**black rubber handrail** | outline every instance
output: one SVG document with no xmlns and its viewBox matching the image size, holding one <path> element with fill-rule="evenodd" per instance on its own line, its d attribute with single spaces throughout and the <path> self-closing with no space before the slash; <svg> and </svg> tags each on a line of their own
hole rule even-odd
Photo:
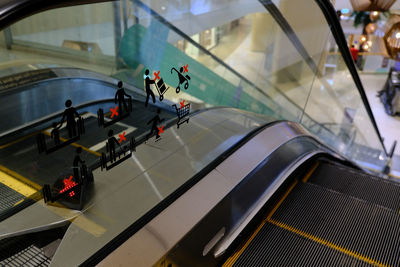
<svg viewBox="0 0 400 267">
<path fill-rule="evenodd" d="M 358 90 L 367 113 L 382 146 L 386 156 L 389 156 L 385 146 L 374 116 L 364 89 L 353 60 L 347 43 L 346 38 L 339 20 L 335 9 L 330 1 L 322 0 L 315 0 L 318 5 L 322 11 L 331 29 L 333 35 L 348 69 L 351 74 L 354 81 Z"/>
<path fill-rule="evenodd" d="M 27 124 L 25 124 L 20 127 L 14 128 L 8 131 L 4 132 L 0 134 L 0 139 L 12 136 L 16 136 L 15 135 L 30 129 L 43 124 L 63 115 L 64 111 L 65 110 L 61 110 L 61 111 L 56 112 L 49 115 L 41 118 L 37 120 L 31 122 Z M 74 106 L 76 107 L 74 108 L 78 110 L 89 106 L 90 106 L 102 103 L 113 102 L 115 102 L 114 101 L 113 97 L 109 99 L 102 99 L 91 101 L 86 102 L 82 104 Z"/>
<path fill-rule="evenodd" d="M 113 0 L 55 0 L 51 1 L 43 0 L 0 0 L 0 30 L 1 30 L 22 19 L 29 16 L 43 11 L 57 8 L 103 2 L 109 2 Z M 272 101 L 274 100 L 267 94 L 253 83 L 232 68 L 188 36 L 166 20 L 160 15 L 138 0 L 131 0 L 141 6 L 145 11 L 149 12 L 162 23 L 174 31 L 200 50 L 208 55 L 223 66 L 256 89 L 260 93 Z M 297 109 L 302 110 L 302 108 L 289 98 L 278 88 L 272 84 L 270 84 L 282 97 Z M 316 123 L 318 123 L 307 114 L 304 114 L 308 119 Z M 284 108 L 277 104 L 280 109 Z M 331 130 L 327 129 L 325 130 L 329 131 Z"/>
<path fill-rule="evenodd" d="M 93 3 L 104 2 L 108 2 L 111 0 L 55 0 L 51 1 L 43 0 L 0 0 L 0 30 L 2 30 L 13 23 L 26 17 L 40 12 L 46 10 L 63 7 Z M 378 129 L 360 80 L 351 59 L 350 52 L 339 45 L 340 41 L 336 40 L 342 52 L 342 54 L 355 82 L 360 93 L 368 114 L 379 137 L 381 143 L 386 154 L 387 154 L 382 138 Z M 233 69 L 218 58 L 167 21 L 154 11 L 147 7 L 157 19 L 164 23 L 183 37 L 189 42 L 211 57 L 219 63 L 247 82 L 268 98 L 271 99 L 267 94 Z M 343 39 L 344 35 L 337 18 L 336 13 L 331 4 L 323 0 L 314 0 L 320 5 L 321 9 L 326 17 L 329 24 L 333 26 L 332 31 L 334 34 L 335 38 Z M 277 88 L 273 86 L 285 99 L 300 110 L 302 109 Z M 136 3 L 145 5 L 137 0 L 132 0 Z M 311 120 L 315 122 L 316 121 L 306 114 L 305 115 Z M 310 56 L 304 59 L 309 63 Z M 338 36 L 341 32 L 342 37 Z M 340 27 L 337 29 L 337 24 Z M 330 21 L 335 21 L 331 23 Z"/>
<path fill-rule="evenodd" d="M 235 152 L 249 140 L 266 128 L 281 122 L 283 121 L 274 121 L 260 126 L 252 130 L 227 150 L 212 161 L 192 177 L 148 211 L 141 217 L 133 223 L 98 250 L 84 262 L 79 266 L 94 266 L 103 260 L 108 255 L 126 241 L 138 231 L 164 210 L 187 191 L 200 181 L 204 177 L 229 156 Z"/>
<path fill-rule="evenodd" d="M 378 128 L 363 86 L 359 77 L 349 50 L 343 30 L 338 19 L 336 11 L 330 2 L 325 0 L 315 0 L 324 15 L 342 55 L 359 93 L 370 120 L 377 134 L 382 147 L 387 157 L 388 153 L 384 144 L 383 139 Z M 258 0 L 270 13 L 274 18 L 288 38 L 313 72 L 319 77 L 321 76 L 319 72 L 316 64 L 305 48 L 297 35 L 277 6 L 270 0 Z"/>
</svg>

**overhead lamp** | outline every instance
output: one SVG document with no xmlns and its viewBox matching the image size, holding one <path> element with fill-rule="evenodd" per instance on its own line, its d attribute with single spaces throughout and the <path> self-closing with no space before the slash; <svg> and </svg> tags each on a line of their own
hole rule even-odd
<svg viewBox="0 0 400 267">
<path fill-rule="evenodd" d="M 350 0 L 352 6 L 354 11 L 388 11 L 392 5 L 393 5 L 396 0 L 361 0 L 363 1 L 357 0 Z"/>
<path fill-rule="evenodd" d="M 397 15 L 393 14 L 388 20 L 386 24 L 385 25 L 385 34 L 383 38 L 387 54 L 393 59 L 397 58 L 398 53 L 400 53 L 400 15 Z"/>
<path fill-rule="evenodd" d="M 380 15 L 380 12 L 376 11 L 372 11 L 371 13 L 370 11 L 369 19 L 370 17 L 371 21 L 375 21 L 379 19 Z"/>
<path fill-rule="evenodd" d="M 377 27 L 378 26 L 374 23 L 369 23 L 365 28 L 366 33 L 368 34 L 372 34 L 376 31 Z"/>
<path fill-rule="evenodd" d="M 367 37 L 365 35 L 361 35 L 360 39 L 360 43 L 363 43 L 367 41 Z"/>
</svg>

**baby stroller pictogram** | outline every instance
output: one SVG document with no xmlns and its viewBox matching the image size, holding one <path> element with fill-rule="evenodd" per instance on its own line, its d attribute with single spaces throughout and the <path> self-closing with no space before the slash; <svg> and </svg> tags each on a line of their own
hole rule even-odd
<svg viewBox="0 0 400 267">
<path fill-rule="evenodd" d="M 183 75 L 184 71 L 184 69 L 182 66 L 179 71 L 175 68 L 173 67 L 171 70 L 171 75 L 173 70 L 178 74 L 179 82 L 178 86 L 176 88 L 176 93 L 179 93 L 180 91 L 180 87 L 183 83 L 184 85 L 185 91 L 187 88 L 188 90 L 190 77 L 189 75 Z"/>
</svg>

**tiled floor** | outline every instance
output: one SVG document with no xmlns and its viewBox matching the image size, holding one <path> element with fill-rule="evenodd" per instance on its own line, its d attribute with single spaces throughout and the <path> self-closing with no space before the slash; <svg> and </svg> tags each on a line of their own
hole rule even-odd
<svg viewBox="0 0 400 267">
<path fill-rule="evenodd" d="M 395 140 L 400 141 L 400 117 L 398 116 L 393 117 L 389 115 L 385 112 L 383 104 L 377 96 L 378 91 L 382 89 L 387 78 L 387 76 L 383 74 L 361 74 L 360 77 L 367 95 L 369 102 L 380 132 L 384 139 L 384 143 L 387 149 L 389 150 Z M 395 151 L 395 154 L 400 154 L 400 149 L 398 146 Z"/>
<path fill-rule="evenodd" d="M 361 100 L 348 71 L 340 71 L 336 70 L 332 77 L 324 77 L 331 86 L 327 86 L 327 84 L 314 84 L 309 98 L 307 104 L 306 112 L 317 121 L 325 123 L 333 122 L 338 123 L 342 123 L 343 110 L 347 107 L 357 108 L 355 120 L 353 124 L 358 130 L 358 140 L 365 145 L 371 144 L 376 148 L 380 147 L 376 134 L 363 107 Z M 250 51 L 250 41 L 249 21 L 244 19 L 235 31 L 235 34 L 241 33 L 241 39 L 236 36 L 224 36 L 224 40 L 216 47 L 211 52 L 222 59 L 229 65 L 247 78 L 266 90 L 270 90 L 268 84 L 269 76 L 262 71 L 265 60 L 265 52 L 254 52 Z M 383 105 L 377 96 L 377 92 L 382 89 L 386 79 L 386 74 L 360 74 L 367 96 L 381 135 L 384 139 L 384 143 L 387 150 L 390 150 L 393 143 L 400 135 L 400 117 L 393 117 L 386 114 Z M 282 91 L 292 100 L 302 107 L 308 92 L 312 76 L 307 75 L 303 75 L 301 80 L 293 80 L 277 83 L 273 84 Z M 393 160 L 393 170 L 397 176 L 400 174 L 400 156 L 395 156 Z M 219 73 L 221 66 L 204 62 L 209 67 Z M 395 149 L 395 155 L 400 155 L 400 146 Z M 339 60 L 338 64 L 345 64 Z M 328 104 L 333 100 L 337 102 Z M 198 61 L 204 61 L 200 57 Z"/>
<path fill-rule="evenodd" d="M 365 90 L 373 113 L 382 137 L 384 138 L 384 143 L 387 150 L 390 150 L 393 143 L 396 140 L 400 142 L 400 116 L 391 116 L 386 113 L 383 105 L 380 100 L 377 96 L 377 92 L 382 89 L 387 78 L 387 76 L 383 74 L 360 74 L 361 79 Z M 400 143 L 398 143 L 398 144 L 395 150 L 392 165 L 392 174 L 400 178 Z"/>
</svg>

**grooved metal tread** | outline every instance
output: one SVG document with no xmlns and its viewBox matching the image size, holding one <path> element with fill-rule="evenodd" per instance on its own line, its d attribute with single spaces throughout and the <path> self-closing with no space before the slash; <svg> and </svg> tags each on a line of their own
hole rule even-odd
<svg viewBox="0 0 400 267">
<path fill-rule="evenodd" d="M 387 180 L 381 178 L 358 172 L 355 170 L 345 167 L 323 163 L 321 163 L 314 172 L 308 182 L 319 185 L 323 187 L 368 201 L 394 210 L 398 212 L 400 208 L 400 184 Z"/>
<path fill-rule="evenodd" d="M 50 264 L 50 259 L 45 256 L 43 251 L 39 248 L 33 245 L 32 245 L 14 255 L 13 256 L 2 261 L 0 261 L 0 266 L 11 266 L 15 267 L 24 266 L 34 267 L 43 266 L 49 266 Z"/>
<path fill-rule="evenodd" d="M 14 204 L 21 200 L 25 198 L 23 195 L 17 192 L 12 189 L 1 183 L 0 184 L 0 213 L 14 206 Z"/>
<path fill-rule="evenodd" d="M 234 264 L 235 267 L 248 266 L 262 267 L 269 266 L 305 266 L 310 267 L 314 266 L 318 267 L 323 266 L 374 266 L 363 261 L 330 248 L 277 226 L 267 222 L 258 233 L 243 253 L 239 257 Z"/>
<path fill-rule="evenodd" d="M 373 261 L 377 264 L 383 263 L 392 266 L 400 266 L 400 214 L 390 209 L 315 185 L 307 183 L 306 184 L 300 183 L 293 190 L 273 215 L 272 219 L 311 235 L 330 242 L 341 248 L 365 259 Z M 304 251 L 304 253 L 312 253 L 315 255 L 313 251 Z"/>
</svg>

